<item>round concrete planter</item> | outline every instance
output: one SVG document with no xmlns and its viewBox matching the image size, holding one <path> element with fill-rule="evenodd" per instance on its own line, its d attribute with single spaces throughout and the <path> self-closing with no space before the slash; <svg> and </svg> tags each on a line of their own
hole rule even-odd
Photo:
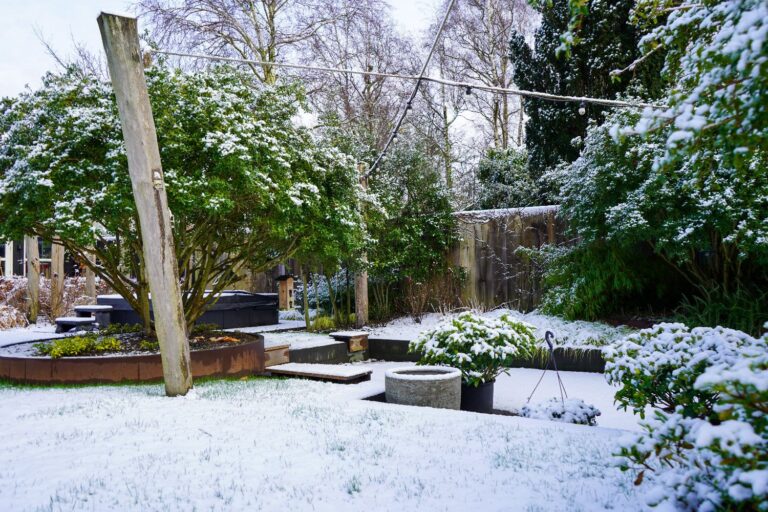
<svg viewBox="0 0 768 512">
<path fill-rule="evenodd" d="M 424 406 L 459 410 L 461 402 L 461 371 L 455 368 L 438 366 L 414 366 L 388 370 L 385 375 L 385 393 L 387 402 L 405 405 Z"/>
</svg>

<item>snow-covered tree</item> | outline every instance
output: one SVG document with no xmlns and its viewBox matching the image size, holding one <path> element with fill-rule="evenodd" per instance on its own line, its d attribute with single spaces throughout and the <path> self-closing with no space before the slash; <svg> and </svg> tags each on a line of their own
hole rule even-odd
<svg viewBox="0 0 768 512">
<path fill-rule="evenodd" d="M 250 74 L 221 67 L 189 75 L 160 66 L 146 72 L 167 184 L 187 320 L 190 324 L 202 314 L 207 304 L 206 289 L 219 292 L 236 281 L 242 268 L 263 269 L 292 254 L 299 247 L 308 228 L 333 216 L 345 229 L 360 230 L 360 217 L 355 208 L 356 178 L 353 161 L 338 151 L 316 144 L 305 130 L 297 128 L 293 120 L 303 99 L 297 87 L 258 87 Z M 110 85 L 71 69 L 60 75 L 48 74 L 40 91 L 30 91 L 4 104 L 0 117 L 0 206 L 5 214 L 0 222 L 0 236 L 14 239 L 26 233 L 61 241 L 70 252 L 85 261 L 90 253 L 98 259 L 94 271 L 129 302 L 149 326 L 148 284 L 145 275 L 140 237 L 116 106 Z"/>
<path fill-rule="evenodd" d="M 592 297 L 597 301 L 626 292 L 679 299 L 682 292 L 692 297 L 683 302 L 683 313 L 697 315 L 696 323 L 711 325 L 723 324 L 756 334 L 767 319 L 768 299 L 764 291 L 768 277 L 768 116 L 764 107 L 768 99 L 767 5 L 762 1 L 656 2 L 637 0 L 632 13 L 634 22 L 649 32 L 641 41 L 642 54 L 625 70 L 657 55 L 665 57 L 663 72 L 667 92 L 656 102 L 668 106 L 639 113 L 615 112 L 604 125 L 589 130 L 579 159 L 555 173 L 561 186 L 563 211 L 580 242 L 567 256 L 587 263 L 580 266 L 566 264 L 558 274 L 565 278 L 551 297 L 556 308 Z M 678 284 L 671 289 L 665 273 L 654 276 L 647 272 L 661 261 Z M 584 41 L 566 36 L 578 48 Z M 590 273 L 595 268 L 606 270 L 607 274 Z M 592 289 L 595 293 L 579 295 L 579 291 Z M 627 259 L 631 251 L 643 257 Z M 582 20 L 597 14 L 589 11 Z M 608 253 L 614 263 L 606 265 Z"/>
<path fill-rule="evenodd" d="M 653 95 L 659 94 L 661 58 L 652 59 L 637 66 L 629 73 L 611 76 L 614 70 L 627 67 L 639 54 L 638 43 L 642 32 L 629 21 L 633 0 L 610 1 L 594 0 L 587 2 L 591 14 L 584 18 L 579 28 L 580 43 L 572 46 L 569 55 L 562 51 L 560 37 L 567 28 L 570 19 L 569 0 L 555 0 L 540 3 L 541 23 L 534 35 L 534 48 L 530 47 L 525 33 L 515 33 L 510 42 L 510 59 L 515 82 L 520 88 L 562 95 L 614 98 L 633 82 L 635 87 Z M 524 102 L 527 119 L 525 130 L 525 143 L 528 153 L 528 171 L 542 190 L 540 201 L 552 202 L 551 191 L 541 177 L 560 163 L 573 161 L 579 154 L 579 140 L 583 138 L 590 123 L 604 121 L 605 108 L 591 104 L 565 103 L 548 101 L 528 97 Z M 578 112 L 582 107 L 586 110 L 583 115 Z"/>
</svg>

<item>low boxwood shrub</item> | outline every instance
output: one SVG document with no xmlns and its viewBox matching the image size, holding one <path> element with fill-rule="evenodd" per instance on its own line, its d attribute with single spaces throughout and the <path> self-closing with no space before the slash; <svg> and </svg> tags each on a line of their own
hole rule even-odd
<svg viewBox="0 0 768 512">
<path fill-rule="evenodd" d="M 744 347 L 737 361 L 721 363 L 708 368 L 695 380 L 694 389 L 707 397 L 715 396 L 714 418 L 699 418 L 687 416 L 682 405 L 671 413 L 656 411 L 653 418 L 640 424 L 645 431 L 625 441 L 619 452 L 621 470 L 637 470 L 636 485 L 650 479 L 651 490 L 646 497 L 649 505 L 667 510 L 701 511 L 710 512 L 721 510 L 768 511 L 768 357 L 765 335 L 761 343 Z"/>
<path fill-rule="evenodd" d="M 705 418 L 711 416 L 718 394 L 717 390 L 696 389 L 693 384 L 709 367 L 734 364 L 741 357 L 743 348 L 756 345 L 759 341 L 744 332 L 720 327 L 697 327 L 690 330 L 685 324 L 673 323 L 663 323 L 650 328 L 636 332 L 604 350 L 606 361 L 605 375 L 609 383 L 621 385 L 621 389 L 615 395 L 616 402 L 625 410 L 630 407 L 643 418 L 647 405 L 671 413 L 681 409 L 683 416 Z"/>
<path fill-rule="evenodd" d="M 533 326 L 515 319 L 505 314 L 496 319 L 480 316 L 470 312 L 466 312 L 441 323 L 434 328 L 424 332 L 408 346 L 410 352 L 423 354 L 418 364 L 425 365 L 444 365 L 461 369 L 464 384 L 477 387 L 484 383 L 494 381 L 498 375 L 504 372 L 514 359 L 532 356 L 536 343 Z"/>
<path fill-rule="evenodd" d="M 76 336 L 58 339 L 51 342 L 42 343 L 38 343 L 34 345 L 39 355 L 44 355 L 54 358 L 68 357 L 98 353 L 120 351 L 123 347 L 122 343 L 114 337 L 104 337 L 100 338 L 94 335 L 86 335 L 84 336 Z"/>
</svg>

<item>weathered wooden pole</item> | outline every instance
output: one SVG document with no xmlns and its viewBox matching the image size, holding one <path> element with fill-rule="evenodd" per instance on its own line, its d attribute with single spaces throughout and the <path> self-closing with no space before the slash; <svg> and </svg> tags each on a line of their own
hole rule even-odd
<svg viewBox="0 0 768 512">
<path fill-rule="evenodd" d="M 85 286 L 85 295 L 92 299 L 94 304 L 96 301 L 96 293 L 95 273 L 92 268 L 95 263 L 95 256 L 92 254 L 87 254 L 87 262 L 85 265 L 85 277 L 86 281 Z"/>
<path fill-rule="evenodd" d="M 190 355 L 179 282 L 178 267 L 155 127 L 145 80 L 136 19 L 103 13 L 98 20 L 113 86 L 116 96 L 127 153 L 129 171 L 139 219 L 144 257 L 152 300 L 155 325 L 160 348 L 166 392 L 168 396 L 185 395 L 192 386 Z"/>
<path fill-rule="evenodd" d="M 52 320 L 58 317 L 63 316 L 64 310 L 64 246 L 54 241 L 51 250 L 51 298 L 50 296 L 51 306 Z"/>
<path fill-rule="evenodd" d="M 367 267 L 368 261 L 366 252 L 363 252 L 360 259 L 361 268 L 355 275 L 355 325 L 357 329 L 365 326 L 368 322 L 369 305 L 368 302 L 368 276 Z M 368 182 L 366 174 L 366 167 L 364 163 L 358 163 L 358 171 L 360 175 L 360 183 L 365 191 L 368 187 Z"/>
<path fill-rule="evenodd" d="M 24 240 L 25 246 L 25 251 L 28 298 L 29 303 L 28 314 L 28 318 L 31 323 L 36 323 L 39 312 L 39 289 L 40 267 L 38 240 L 36 236 L 25 236 Z"/>
<path fill-rule="evenodd" d="M 11 277 L 13 276 L 14 250 L 14 242 L 10 241 L 5 244 L 4 274 L 6 276 Z"/>
</svg>

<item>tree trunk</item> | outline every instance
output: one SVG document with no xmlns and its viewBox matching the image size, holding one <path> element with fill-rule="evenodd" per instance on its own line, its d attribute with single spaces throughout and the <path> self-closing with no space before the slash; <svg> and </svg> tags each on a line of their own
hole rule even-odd
<svg viewBox="0 0 768 512">
<path fill-rule="evenodd" d="M 339 311 L 336 302 L 336 294 L 333 288 L 332 283 L 332 279 L 326 273 L 325 276 L 329 289 L 329 298 L 331 305 L 331 312 L 337 326 L 341 325 L 341 319 Z"/>
<path fill-rule="evenodd" d="M 310 278 L 313 284 L 315 303 L 315 308 L 316 310 L 314 322 L 314 328 L 317 329 L 317 322 L 320 315 L 320 311 L 319 294 L 318 290 L 319 286 L 316 277 L 313 277 L 310 270 Z"/>
<path fill-rule="evenodd" d="M 27 281 L 29 306 L 28 311 L 28 318 L 31 323 L 36 323 L 38 318 L 39 310 L 39 290 L 40 268 L 38 240 L 37 236 L 25 236 L 24 240 L 25 246 L 28 283 Z"/>
<path fill-rule="evenodd" d="M 156 329 L 160 348 L 166 392 L 168 396 L 185 395 L 192 386 L 191 366 L 187 333 L 179 282 L 178 267 L 157 138 L 144 73 L 136 19 L 102 13 L 98 20 L 113 87 L 115 91 L 125 143 L 131 182 L 138 213 L 144 258 L 151 292 Z"/>
<path fill-rule="evenodd" d="M 366 251 L 360 256 L 361 270 L 355 274 L 355 315 L 356 313 L 355 324 L 356 328 L 360 328 L 364 326 L 368 323 L 368 314 L 369 310 L 368 297 L 368 278 L 367 265 L 368 261 Z M 366 171 L 366 167 L 364 163 L 358 164 L 358 171 L 360 174 L 360 183 L 364 191 L 368 189 L 368 181 L 365 175 Z"/>
<path fill-rule="evenodd" d="M 95 264 L 95 257 L 92 253 L 88 253 L 87 261 L 85 269 L 85 278 L 86 282 L 85 287 L 85 292 L 88 297 L 92 299 L 92 303 L 96 304 L 96 299 L 97 293 L 96 289 L 95 274 L 93 267 Z"/>
<path fill-rule="evenodd" d="M 66 312 L 64 310 L 64 247 L 60 243 L 53 242 L 51 252 L 51 312 L 53 319 L 63 316 Z"/>
<path fill-rule="evenodd" d="M 355 310 L 356 318 L 355 325 L 358 329 L 364 326 L 368 323 L 368 310 L 369 306 L 368 301 L 368 273 L 366 269 L 364 269 L 355 274 Z M 363 254 L 361 258 L 362 265 L 368 265 L 367 254 Z"/>
<path fill-rule="evenodd" d="M 298 264 L 301 279 L 303 288 L 302 299 L 305 322 L 306 329 L 309 330 L 311 326 L 310 324 L 309 305 L 309 301 L 308 294 L 309 288 L 308 283 L 304 269 L 304 265 Z"/>
</svg>

